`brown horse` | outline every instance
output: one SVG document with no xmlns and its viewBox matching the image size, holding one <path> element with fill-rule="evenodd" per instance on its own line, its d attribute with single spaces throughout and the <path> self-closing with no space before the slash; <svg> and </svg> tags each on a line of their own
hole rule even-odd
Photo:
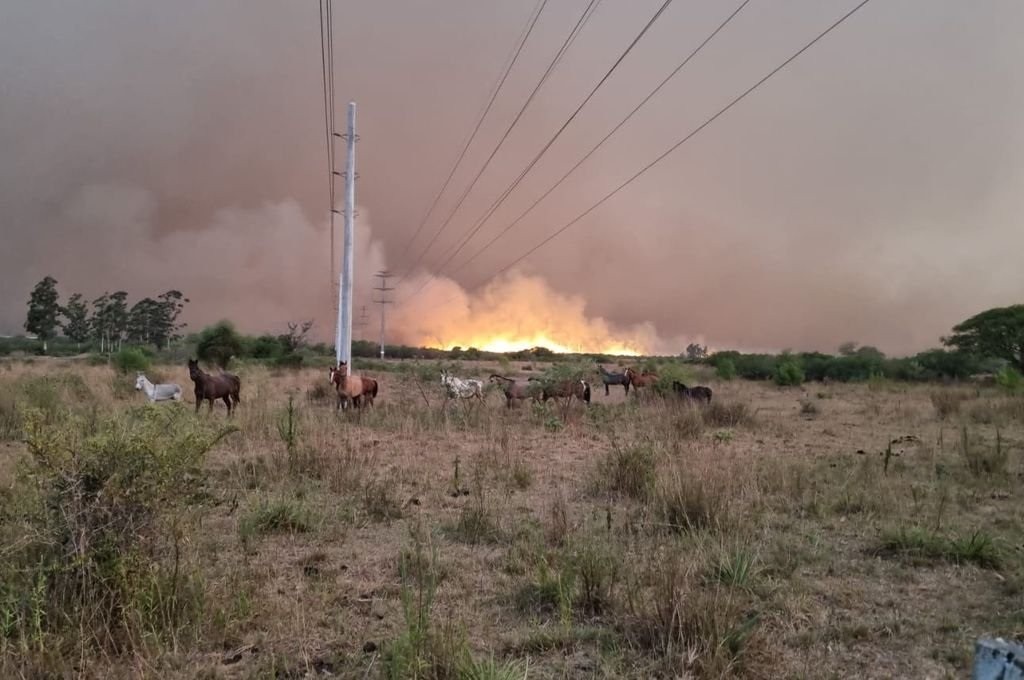
<svg viewBox="0 0 1024 680">
<path fill-rule="evenodd" d="M 541 392 L 541 400 L 545 402 L 551 398 L 564 398 L 568 401 L 575 397 L 585 403 L 589 404 L 591 400 L 591 388 L 589 383 L 582 379 L 571 379 L 544 385 Z M 530 381 L 538 381 L 541 379 L 535 378 L 530 378 Z"/>
<path fill-rule="evenodd" d="M 354 408 L 361 408 L 363 401 L 363 396 L 368 404 L 372 406 L 373 400 L 377 395 L 378 387 L 377 380 L 350 375 L 348 364 L 342 360 L 336 368 L 330 368 L 330 378 L 335 387 L 337 394 L 337 409 L 339 410 L 350 401 Z"/>
<path fill-rule="evenodd" d="M 194 392 L 196 401 L 195 409 L 197 414 L 203 400 L 208 401 L 211 413 L 216 399 L 223 399 L 227 407 L 229 417 L 234 407 L 240 403 L 240 380 L 238 376 L 227 372 L 222 372 L 218 375 L 211 375 L 201 370 L 197 360 L 188 359 L 189 374 L 195 386 Z"/>
<path fill-rule="evenodd" d="M 507 402 L 507 408 L 512 408 L 515 402 L 530 399 L 537 401 L 540 395 L 536 389 L 528 383 L 524 383 L 498 374 L 492 374 L 488 380 L 493 383 L 500 383 Z"/>
<path fill-rule="evenodd" d="M 625 375 L 628 382 L 635 390 L 639 390 L 639 388 L 652 386 L 660 379 L 656 373 L 645 371 L 641 374 L 631 367 L 625 369 Z"/>
</svg>

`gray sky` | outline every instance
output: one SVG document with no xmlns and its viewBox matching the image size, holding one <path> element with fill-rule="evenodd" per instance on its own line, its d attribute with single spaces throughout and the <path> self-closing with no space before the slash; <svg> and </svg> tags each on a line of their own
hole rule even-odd
<svg viewBox="0 0 1024 680">
<path fill-rule="evenodd" d="M 719 347 L 833 350 L 843 340 L 858 340 L 897 354 L 933 346 L 952 324 L 984 308 L 1020 302 L 1024 158 L 1023 4 L 1015 0 L 875 0 L 811 51 L 609 202 L 523 263 L 513 275 L 485 285 L 490 274 L 586 208 L 749 86 L 853 5 L 853 0 L 754 0 L 728 28 L 602 149 L 511 233 L 455 278 L 433 286 L 396 313 L 395 333 L 408 341 L 466 344 L 499 328 L 517 336 L 543 334 L 568 346 L 622 342 L 657 351 L 679 350 L 691 338 Z M 282 330 L 285 321 L 315 315 L 324 330 L 330 326 L 326 176 L 317 3 L 309 1 L 64 2 L 35 1 L 0 4 L 0 333 L 19 330 L 31 285 L 47 273 L 59 279 L 62 295 L 126 289 L 133 299 L 178 287 L 192 299 L 188 320 L 193 327 L 226 316 L 248 330 Z M 423 1 L 336 4 L 336 100 L 359 102 L 359 257 L 356 298 L 365 304 L 376 267 L 406 268 L 481 164 L 585 6 L 586 0 L 550 1 L 438 213 L 406 254 L 406 247 L 468 133 L 535 2 Z M 429 272 L 559 126 L 654 12 L 661 0 L 604 0 L 424 263 Z M 738 3 L 677 0 L 468 248 L 472 252 L 534 200 L 652 88 Z"/>
</svg>

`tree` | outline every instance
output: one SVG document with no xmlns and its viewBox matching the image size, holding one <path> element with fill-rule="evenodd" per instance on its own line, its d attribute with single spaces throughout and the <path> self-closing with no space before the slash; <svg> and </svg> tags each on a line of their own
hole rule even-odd
<svg viewBox="0 0 1024 680">
<path fill-rule="evenodd" d="M 158 346 L 164 346 L 169 347 L 171 341 L 179 339 L 178 331 L 184 328 L 186 324 L 177 321 L 186 303 L 190 302 L 180 291 L 172 289 L 157 297 L 159 308 L 154 323 L 152 341 Z"/>
<path fill-rule="evenodd" d="M 858 343 L 853 341 L 848 341 L 841 344 L 838 349 L 838 353 L 842 356 L 850 356 L 854 355 L 857 351 Z"/>
<path fill-rule="evenodd" d="M 214 325 L 206 328 L 199 333 L 197 345 L 197 354 L 199 359 L 216 365 L 221 368 L 227 368 L 228 364 L 232 358 L 241 354 L 243 349 L 241 337 L 229 321 L 221 321 Z"/>
<path fill-rule="evenodd" d="M 89 325 L 91 334 L 98 343 L 100 347 L 100 352 L 103 353 L 106 349 L 106 340 L 108 336 L 106 325 L 106 320 L 104 313 L 109 297 L 109 293 L 105 292 L 104 294 L 92 301 L 93 310 L 89 320 Z"/>
<path fill-rule="evenodd" d="M 128 312 L 126 327 L 126 335 L 129 342 L 135 344 L 147 344 L 154 341 L 153 338 L 158 319 L 162 311 L 160 304 L 151 298 L 147 297 L 135 303 Z"/>
<path fill-rule="evenodd" d="M 127 329 L 129 316 L 126 300 L 128 294 L 124 291 L 118 291 L 112 294 L 106 293 L 93 301 L 94 312 L 90 322 L 94 336 L 100 341 L 100 351 L 112 352 L 116 340 L 119 345 Z"/>
<path fill-rule="evenodd" d="M 65 336 L 76 343 L 80 351 L 81 343 L 89 339 L 90 329 L 88 319 L 88 307 L 81 294 L 76 293 L 69 298 L 67 304 L 61 308 L 61 314 L 65 320 L 62 327 Z"/>
<path fill-rule="evenodd" d="M 313 319 L 299 323 L 287 322 L 288 333 L 280 336 L 279 340 L 289 354 L 306 345 L 307 341 L 307 337 L 314 324 Z"/>
<path fill-rule="evenodd" d="M 1024 303 L 1005 307 L 990 309 L 974 316 L 953 327 L 953 335 L 942 339 L 944 344 L 964 352 L 986 357 L 1002 359 L 1011 363 L 1018 371 L 1024 371 Z"/>
<path fill-rule="evenodd" d="M 109 321 L 110 333 L 109 338 L 111 342 L 117 341 L 118 349 L 120 349 L 123 339 L 127 330 L 128 320 L 127 293 L 124 291 L 117 291 L 109 296 L 107 309 Z"/>
<path fill-rule="evenodd" d="M 687 359 L 692 360 L 698 360 L 706 358 L 708 356 L 707 351 L 707 347 L 695 343 L 691 343 L 686 347 L 685 354 Z"/>
<path fill-rule="evenodd" d="M 29 298 L 27 318 L 24 326 L 27 331 L 36 335 L 43 342 L 43 352 L 47 352 L 47 340 L 55 336 L 58 325 L 58 320 L 60 312 L 59 297 L 56 287 L 57 281 L 49 276 L 45 276 L 34 288 Z"/>
</svg>

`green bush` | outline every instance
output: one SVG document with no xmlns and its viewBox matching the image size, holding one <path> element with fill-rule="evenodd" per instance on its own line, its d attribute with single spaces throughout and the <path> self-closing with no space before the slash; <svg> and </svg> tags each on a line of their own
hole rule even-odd
<svg viewBox="0 0 1024 680">
<path fill-rule="evenodd" d="M 50 423 L 41 411 L 29 408 L 24 413 L 24 428 L 30 459 L 19 475 L 20 498 L 0 513 L 15 520 L 7 525 L 8 547 L 0 566 L 0 634 L 25 648 L 46 645 L 46 652 L 78 654 L 91 649 L 110 654 L 131 654 L 175 638 L 198 622 L 202 599 L 199 583 L 187 568 L 183 539 L 185 525 L 202 511 L 204 477 L 199 470 L 206 452 L 231 430 L 215 431 L 181 411 L 144 407 L 104 419 L 94 417 L 88 421 L 71 416 Z"/>
<path fill-rule="evenodd" d="M 150 366 L 150 360 L 147 356 L 141 349 L 133 347 L 126 347 L 115 353 L 112 359 L 114 365 L 120 373 L 127 374 L 147 370 Z"/>
<path fill-rule="evenodd" d="M 199 334 L 196 347 L 198 358 L 203 361 L 214 364 L 221 368 L 226 368 L 231 359 L 243 355 L 243 340 L 229 321 L 221 321 L 214 325 L 203 329 Z"/>
<path fill-rule="evenodd" d="M 718 378 L 726 381 L 735 379 L 737 372 L 735 363 L 730 359 L 724 359 L 716 365 L 716 374 Z"/>
<path fill-rule="evenodd" d="M 996 381 L 999 386 L 1010 392 L 1015 392 L 1020 391 L 1022 384 L 1022 377 L 1020 373 L 1012 367 L 1008 366 L 998 372 L 996 376 Z"/>
<path fill-rule="evenodd" d="M 667 396 L 673 394 L 673 382 L 679 382 L 685 384 L 690 382 L 690 374 L 679 364 L 674 362 L 663 364 L 660 368 L 657 381 L 653 386 L 656 393 L 663 396 Z"/>
<path fill-rule="evenodd" d="M 775 375 L 775 381 L 778 386 L 798 386 L 802 384 L 805 378 L 804 372 L 799 362 L 793 358 L 785 358 L 777 365 Z"/>
</svg>

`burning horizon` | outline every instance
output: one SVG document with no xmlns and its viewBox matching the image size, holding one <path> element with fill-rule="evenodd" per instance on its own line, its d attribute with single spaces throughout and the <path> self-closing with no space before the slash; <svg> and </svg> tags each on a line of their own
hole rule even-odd
<svg viewBox="0 0 1024 680">
<path fill-rule="evenodd" d="M 438 279 L 407 307 L 399 307 L 395 315 L 395 333 L 410 340 L 411 344 L 448 349 L 459 347 L 498 352 L 511 352 L 543 346 L 557 353 L 596 353 L 627 356 L 647 354 L 666 349 L 667 345 L 650 323 L 626 328 L 616 327 L 600 316 L 588 314 L 586 300 L 583 296 L 565 294 L 553 289 L 545 278 L 513 271 L 488 283 L 478 291 L 468 292 L 451 279 Z M 415 290 L 419 282 L 412 281 L 409 288 Z"/>
</svg>

